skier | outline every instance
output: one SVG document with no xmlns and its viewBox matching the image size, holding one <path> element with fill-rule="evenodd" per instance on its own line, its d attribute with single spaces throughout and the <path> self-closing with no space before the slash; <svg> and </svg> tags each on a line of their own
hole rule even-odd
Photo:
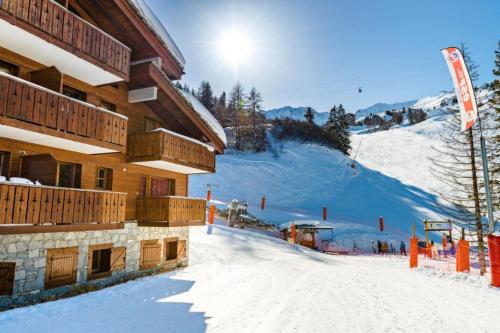
<svg viewBox="0 0 500 333">
<path fill-rule="evenodd" d="M 378 254 L 382 253 L 381 252 L 382 245 L 380 241 L 381 240 L 377 240 L 377 242 Z"/>
<path fill-rule="evenodd" d="M 401 241 L 400 246 L 400 253 L 401 255 L 405 255 L 405 256 L 407 255 L 404 241 Z"/>
<path fill-rule="evenodd" d="M 372 243 L 372 250 L 375 255 L 377 252 L 375 244 L 375 241 L 372 240 L 371 245 Z"/>
</svg>

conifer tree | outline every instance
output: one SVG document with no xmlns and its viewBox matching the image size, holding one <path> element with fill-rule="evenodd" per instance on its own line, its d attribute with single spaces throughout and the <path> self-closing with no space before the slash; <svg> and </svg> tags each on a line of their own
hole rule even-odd
<svg viewBox="0 0 500 333">
<path fill-rule="evenodd" d="M 304 112 L 304 117 L 306 120 L 308 124 L 312 126 L 314 122 L 314 114 L 311 107 L 307 107 L 305 113 Z"/>
<path fill-rule="evenodd" d="M 250 135 L 250 139 L 253 150 L 257 152 L 265 150 L 265 137 L 264 116 L 262 113 L 262 98 L 261 94 L 253 86 L 249 93 L 247 98 L 248 110 L 248 116 L 250 123 L 251 128 Z"/>
<path fill-rule="evenodd" d="M 243 135 L 245 119 L 244 104 L 244 91 L 242 86 L 238 81 L 231 91 L 229 96 L 228 111 L 229 124 L 232 128 L 232 132 L 234 137 L 234 148 L 241 151 L 243 142 Z"/>
<path fill-rule="evenodd" d="M 199 88 L 198 87 L 197 97 L 202 104 L 212 113 L 214 113 L 214 106 L 215 108 L 213 92 L 211 86 L 209 82 L 204 80 L 205 81 L 202 81 Z"/>
</svg>

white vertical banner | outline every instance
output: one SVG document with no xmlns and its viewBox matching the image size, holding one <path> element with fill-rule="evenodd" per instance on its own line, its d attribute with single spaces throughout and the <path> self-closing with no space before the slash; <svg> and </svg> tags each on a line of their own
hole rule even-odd
<svg viewBox="0 0 500 333">
<path fill-rule="evenodd" d="M 458 48 L 454 47 L 449 47 L 442 50 L 441 51 L 447 63 L 454 84 L 461 115 L 461 130 L 463 131 L 472 127 L 477 120 L 478 116 L 478 112 L 474 93 L 472 84 L 469 73 L 462 54 Z"/>
</svg>

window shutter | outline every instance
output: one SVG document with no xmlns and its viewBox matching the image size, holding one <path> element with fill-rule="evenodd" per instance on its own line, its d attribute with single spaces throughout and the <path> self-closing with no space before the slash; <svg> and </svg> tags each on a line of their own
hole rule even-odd
<svg viewBox="0 0 500 333">
<path fill-rule="evenodd" d="M 52 288 L 70 284 L 76 283 L 78 260 L 78 255 L 79 251 L 77 246 L 72 248 L 50 249 L 47 252 L 47 261 L 45 279 L 45 288 Z"/>
<path fill-rule="evenodd" d="M 110 266 L 112 268 L 109 270 L 114 271 L 121 270 L 125 269 L 126 251 L 126 247 L 116 247 L 111 249 L 111 264 Z"/>
<path fill-rule="evenodd" d="M 161 244 L 159 244 L 158 240 L 146 240 L 141 242 L 141 252 L 140 269 L 146 269 L 155 267 L 160 264 L 161 260 Z"/>
<path fill-rule="evenodd" d="M 1 262 L 0 265 L 0 295 L 12 295 L 12 292 L 14 283 L 15 267 L 16 263 L 6 262 Z"/>
<path fill-rule="evenodd" d="M 182 259 L 182 258 L 186 257 L 186 240 L 178 240 L 177 245 L 177 257 L 178 259 Z"/>
</svg>

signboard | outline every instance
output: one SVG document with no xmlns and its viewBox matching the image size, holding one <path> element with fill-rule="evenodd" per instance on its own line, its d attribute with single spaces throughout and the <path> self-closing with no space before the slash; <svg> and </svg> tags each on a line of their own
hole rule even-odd
<svg viewBox="0 0 500 333">
<path fill-rule="evenodd" d="M 425 231 L 451 231 L 452 229 L 452 227 L 451 222 L 447 221 L 446 222 L 432 221 L 426 221 L 424 222 L 425 226 Z"/>
<path fill-rule="evenodd" d="M 461 130 L 463 131 L 472 127 L 478 118 L 478 112 L 472 84 L 469 73 L 462 54 L 458 48 L 454 47 L 449 47 L 442 50 L 441 51 L 447 63 L 454 84 L 461 115 Z"/>
</svg>

